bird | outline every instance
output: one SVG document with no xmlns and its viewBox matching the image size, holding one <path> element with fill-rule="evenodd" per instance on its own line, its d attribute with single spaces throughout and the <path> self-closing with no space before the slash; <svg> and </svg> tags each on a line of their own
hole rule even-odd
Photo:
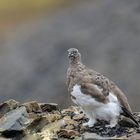
<svg viewBox="0 0 140 140">
<path fill-rule="evenodd" d="M 96 71 L 87 67 L 87 66 L 82 63 L 81 59 L 81 55 L 77 48 L 69 48 L 68 51 L 69 66 L 67 70 L 67 81 L 68 93 L 69 93 L 72 100 L 76 105 L 80 107 L 83 112 L 88 119 L 88 122 L 83 123 L 83 126 L 93 127 L 97 122 L 97 120 L 103 120 L 108 122 L 108 123 L 107 127 L 111 127 L 111 128 L 115 127 L 118 123 L 119 117 L 121 115 L 123 115 L 131 119 L 137 125 L 135 126 L 139 126 L 139 124 L 135 118 L 134 117 L 130 106 L 127 98 L 120 88 L 112 81 L 110 79 Z"/>
</svg>

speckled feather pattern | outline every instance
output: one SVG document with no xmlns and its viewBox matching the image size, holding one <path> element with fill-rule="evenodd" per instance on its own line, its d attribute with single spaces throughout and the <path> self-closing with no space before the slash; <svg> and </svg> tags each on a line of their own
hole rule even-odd
<svg viewBox="0 0 140 140">
<path fill-rule="evenodd" d="M 81 59 L 81 54 L 79 53 L 77 49 L 73 48 L 69 50 L 69 55 L 70 65 L 67 71 L 67 80 L 68 90 L 69 94 L 73 97 L 72 99 L 74 103 L 75 103 L 82 108 L 86 115 L 89 119 L 88 125 L 94 124 L 96 122 L 96 118 L 100 118 L 101 119 L 110 121 L 111 126 L 112 125 L 116 124 L 118 116 L 119 116 L 121 111 L 122 111 L 120 106 L 122 106 L 131 113 L 131 109 L 129 105 L 126 97 L 124 93 L 116 86 L 114 82 L 113 82 L 103 75 L 89 68 L 82 64 Z"/>
</svg>

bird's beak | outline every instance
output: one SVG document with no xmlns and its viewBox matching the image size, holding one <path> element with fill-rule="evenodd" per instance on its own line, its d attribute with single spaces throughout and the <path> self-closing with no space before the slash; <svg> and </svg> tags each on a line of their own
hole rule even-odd
<svg viewBox="0 0 140 140">
<path fill-rule="evenodd" d="M 68 53 L 68 56 L 69 58 L 74 57 L 74 54 L 70 53 Z"/>
</svg>

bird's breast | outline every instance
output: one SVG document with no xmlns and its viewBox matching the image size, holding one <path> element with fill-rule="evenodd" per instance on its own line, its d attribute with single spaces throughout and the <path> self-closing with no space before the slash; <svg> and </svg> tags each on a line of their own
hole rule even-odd
<svg viewBox="0 0 140 140">
<path fill-rule="evenodd" d="M 107 97 L 109 102 L 105 104 L 96 100 L 92 97 L 89 95 L 82 93 L 81 88 L 81 86 L 77 84 L 76 83 L 73 87 L 73 89 L 71 93 L 72 101 L 79 106 L 80 106 L 85 110 L 89 110 L 93 111 L 99 115 L 103 113 L 104 114 L 108 114 L 108 112 L 112 113 L 113 112 L 119 113 L 120 111 L 120 107 L 118 106 L 120 106 L 117 98 L 114 94 L 110 93 L 109 92 L 109 96 Z M 100 88 L 99 90 L 101 90 Z"/>
<path fill-rule="evenodd" d="M 77 84 L 76 83 L 73 87 L 73 89 L 71 93 L 72 101 L 78 105 L 84 108 L 94 108 L 95 106 L 95 108 L 103 105 L 103 103 L 97 101 L 92 97 L 89 95 L 82 93 L 81 88 L 81 86 Z"/>
</svg>

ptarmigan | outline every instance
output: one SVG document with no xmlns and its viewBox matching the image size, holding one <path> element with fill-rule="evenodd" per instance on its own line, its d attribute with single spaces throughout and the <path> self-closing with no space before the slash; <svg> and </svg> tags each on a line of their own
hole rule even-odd
<svg viewBox="0 0 140 140">
<path fill-rule="evenodd" d="M 126 97 L 122 91 L 110 80 L 101 74 L 93 70 L 88 68 L 84 65 L 82 64 L 81 59 L 81 55 L 77 49 L 75 48 L 71 48 L 68 50 L 69 66 L 69 67 L 67 71 L 67 78 L 68 92 L 70 93 L 72 101 L 79 106 L 80 106 L 83 111 L 89 120 L 89 121 L 83 124 L 85 126 L 93 127 L 97 120 L 105 120 L 109 122 L 109 127 L 115 127 L 118 122 L 118 119 L 121 113 L 133 120 L 137 125 L 138 127 L 138 123 L 133 116 L 132 113 L 131 109 L 129 105 Z"/>
</svg>

